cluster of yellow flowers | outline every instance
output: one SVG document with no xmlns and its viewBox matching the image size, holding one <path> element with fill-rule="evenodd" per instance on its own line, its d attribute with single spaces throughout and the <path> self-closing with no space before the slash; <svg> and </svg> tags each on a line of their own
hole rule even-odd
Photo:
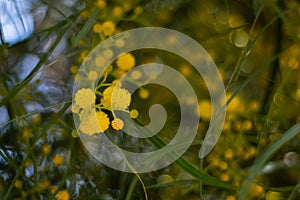
<svg viewBox="0 0 300 200">
<path fill-rule="evenodd" d="M 122 119 L 115 117 L 114 111 L 118 110 L 120 111 L 129 112 L 131 118 L 135 118 L 139 115 L 137 110 L 131 110 L 130 112 L 127 110 L 131 102 L 131 96 L 128 90 L 124 89 L 117 85 L 111 85 L 104 90 L 102 96 L 100 103 L 97 105 L 95 105 L 96 96 L 92 89 L 87 88 L 83 88 L 77 91 L 74 99 L 76 104 L 72 108 L 72 112 L 78 114 L 80 118 L 80 124 L 79 128 L 81 132 L 89 135 L 93 135 L 97 133 L 102 133 L 108 129 L 110 124 L 114 130 L 119 130 L 124 127 L 124 123 Z M 107 114 L 102 110 L 106 110 L 112 112 L 114 118 L 111 122 Z"/>
<path fill-rule="evenodd" d="M 127 108 L 130 104 L 131 100 L 131 96 L 129 92 L 125 89 L 121 88 L 118 86 L 111 86 L 107 88 L 106 88 L 103 93 L 103 97 L 101 100 L 102 105 L 106 108 L 108 108 L 114 110 L 122 110 Z"/>
<path fill-rule="evenodd" d="M 125 73 L 131 69 L 137 64 L 134 55 L 131 53 L 124 53 L 119 56 L 115 62 L 115 65 L 111 65 L 105 71 L 101 81 L 98 85 L 95 90 L 88 88 L 82 88 L 77 91 L 74 97 L 74 104 L 72 107 L 72 112 L 78 115 L 80 120 L 79 129 L 82 133 L 89 135 L 93 135 L 97 133 L 104 133 L 110 126 L 116 130 L 121 130 L 124 126 L 123 120 L 115 116 L 115 111 L 120 111 L 128 113 L 132 119 L 137 118 L 139 114 L 137 110 L 133 110 L 129 111 L 129 107 L 131 103 L 131 95 L 128 90 L 122 87 L 121 82 L 117 80 Z M 93 28 L 93 32 L 104 34 L 105 36 L 109 36 L 115 32 L 115 27 L 113 23 L 109 21 L 107 21 L 102 24 L 96 23 Z M 102 54 L 95 57 L 93 62 L 97 68 L 106 66 L 106 61 L 113 56 L 114 52 L 108 48 L 102 52 Z M 89 69 L 85 76 L 79 77 L 90 81 L 97 81 L 99 76 L 97 72 Z M 107 76 L 112 76 L 115 80 L 111 83 L 106 83 Z M 121 39 L 115 42 L 121 47 L 124 43 Z M 73 67 L 74 74 L 78 72 L 78 68 Z M 110 112 L 113 116 L 109 116 Z"/>
</svg>

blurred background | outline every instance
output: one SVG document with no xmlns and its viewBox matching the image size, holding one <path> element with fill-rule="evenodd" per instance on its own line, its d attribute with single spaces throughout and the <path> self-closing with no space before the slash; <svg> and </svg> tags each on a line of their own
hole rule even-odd
<svg viewBox="0 0 300 200">
<path fill-rule="evenodd" d="M 285 1 L 281 0 L 124 0 L 60 0 L 55 2 L 46 0 L 0 0 L 0 199 L 149 199 L 218 199 L 222 200 L 249 199 L 273 200 L 286 199 L 300 199 L 300 166 L 299 162 L 300 142 L 300 2 L 296 0 Z M 227 114 L 221 137 L 212 152 L 201 161 L 197 156 L 210 121 L 211 104 L 206 85 L 202 78 L 188 62 L 178 56 L 162 51 L 148 49 L 131 52 L 136 61 L 136 66 L 144 63 L 157 62 L 171 66 L 187 78 L 196 92 L 199 100 L 200 117 L 198 133 L 191 147 L 178 161 L 163 169 L 145 174 L 124 173 L 108 168 L 92 158 L 82 145 L 74 125 L 71 107 L 73 83 L 81 64 L 92 49 L 107 38 L 122 31 L 149 26 L 169 28 L 188 35 L 204 47 L 216 64 L 221 73 L 226 88 L 227 100 Z M 166 141 L 172 139 L 178 127 L 179 120 L 178 104 L 174 96 L 165 88 L 150 84 L 140 88 L 132 97 L 131 109 L 137 109 L 140 114 L 137 119 L 145 126 L 149 121 L 148 110 L 151 105 L 159 103 L 165 107 L 168 115 L 167 122 L 158 135 Z M 116 131 L 110 128 L 105 134 L 111 135 L 126 148 L 147 150 L 151 140 L 135 140 L 121 131 Z M 114 62 L 107 80 L 111 82 L 118 79 L 125 72 L 117 68 Z M 206 178 L 212 178 L 209 184 L 200 178 L 203 173 Z M 199 111 L 191 111 L 191 115 L 197 115 Z M 187 97 L 186 104 L 190 103 Z"/>
</svg>

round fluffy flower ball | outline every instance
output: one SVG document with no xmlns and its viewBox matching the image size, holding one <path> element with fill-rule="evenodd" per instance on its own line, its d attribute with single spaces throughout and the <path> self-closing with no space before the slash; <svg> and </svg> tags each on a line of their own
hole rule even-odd
<svg viewBox="0 0 300 200">
<path fill-rule="evenodd" d="M 86 108 L 90 108 L 95 102 L 96 97 L 93 91 L 94 90 L 92 90 L 88 88 L 83 88 L 79 90 L 78 90 L 75 96 L 75 100 L 76 104 L 77 105 L 81 108 L 86 109 Z"/>
<path fill-rule="evenodd" d="M 134 109 L 130 111 L 130 116 L 132 119 L 136 119 L 137 118 L 139 114 L 137 110 Z"/>
<path fill-rule="evenodd" d="M 104 35 L 106 36 L 110 36 L 114 33 L 116 28 L 114 23 L 110 21 L 107 21 L 103 23 L 102 26 L 102 30 Z"/>
<path fill-rule="evenodd" d="M 69 200 L 70 198 L 70 196 L 67 190 L 63 190 L 59 192 L 58 192 L 56 196 L 56 199 L 59 200 Z"/>
<path fill-rule="evenodd" d="M 122 110 L 128 108 L 128 107 L 130 104 L 131 100 L 131 96 L 128 90 L 121 88 L 117 86 L 111 86 L 107 88 L 106 88 L 103 93 L 103 97 L 101 100 L 102 105 L 107 108 L 114 110 Z"/>
<path fill-rule="evenodd" d="M 111 124 L 113 129 L 118 130 L 122 129 L 124 126 L 124 122 L 119 118 L 115 118 L 112 122 Z"/>
<path fill-rule="evenodd" d="M 124 71 L 130 70 L 130 69 L 134 67 L 135 63 L 135 58 L 132 54 L 128 53 L 125 54 L 121 56 L 117 59 L 116 63 L 119 69 L 123 70 Z"/>
</svg>

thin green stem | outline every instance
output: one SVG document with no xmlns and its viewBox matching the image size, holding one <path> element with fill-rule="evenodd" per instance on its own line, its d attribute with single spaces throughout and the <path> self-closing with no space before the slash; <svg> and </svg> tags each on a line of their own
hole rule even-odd
<svg viewBox="0 0 300 200">
<path fill-rule="evenodd" d="M 290 195 L 289 196 L 287 200 L 292 200 L 296 199 L 297 196 L 299 192 L 298 191 L 300 188 L 300 183 L 298 183 L 294 188 Z"/>
<path fill-rule="evenodd" d="M 202 182 L 200 178 L 199 180 L 199 198 L 200 200 L 204 200 L 203 197 L 203 191 Z M 200 158 L 199 164 L 200 168 L 200 171 L 203 172 L 203 158 Z"/>
<path fill-rule="evenodd" d="M 137 175 L 136 177 L 135 175 L 132 180 L 126 196 L 125 200 L 130 200 L 132 196 L 132 194 L 136 186 L 138 179 Z"/>
<path fill-rule="evenodd" d="M 237 80 L 240 72 L 240 70 L 242 66 L 245 59 L 249 53 L 249 45 L 250 47 L 249 41 L 248 43 L 243 49 L 240 55 L 236 64 L 233 72 L 229 80 L 228 85 L 228 86 L 233 82 Z M 255 18 L 253 23 L 249 32 L 249 38 L 253 33 L 254 29 L 256 25 L 260 15 L 265 5 L 266 1 L 267 0 L 263 0 Z"/>
</svg>

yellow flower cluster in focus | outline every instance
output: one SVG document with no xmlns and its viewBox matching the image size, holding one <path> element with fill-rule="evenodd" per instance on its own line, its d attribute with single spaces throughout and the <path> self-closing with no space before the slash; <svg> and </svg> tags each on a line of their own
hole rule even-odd
<svg viewBox="0 0 300 200">
<path fill-rule="evenodd" d="M 102 105 L 106 108 L 110 108 L 113 110 L 123 110 L 127 108 L 130 104 L 131 100 L 131 96 L 129 92 L 125 89 L 121 88 L 118 86 L 111 86 L 107 88 L 106 88 L 103 93 L 103 97 L 101 100 Z"/>
<path fill-rule="evenodd" d="M 137 110 L 133 110 L 129 111 L 127 110 L 131 102 L 131 95 L 127 89 L 121 88 L 121 83 L 117 81 L 113 81 L 102 93 L 95 93 L 97 94 L 101 94 L 102 97 L 99 104 L 96 103 L 96 96 L 92 89 L 87 88 L 83 88 L 77 91 L 74 98 L 76 104 L 72 106 L 72 113 L 79 115 L 80 124 L 79 125 L 79 130 L 83 133 L 88 135 L 92 135 L 105 132 L 109 128 L 110 124 L 112 128 L 116 130 L 120 130 L 124 127 L 124 123 L 122 119 L 115 117 L 114 111 L 118 110 L 119 111 L 127 112 L 132 119 L 137 118 L 139 114 Z M 107 113 L 103 112 L 103 109 L 113 113 L 114 119 L 110 120 Z M 90 78 L 90 72 L 89 75 Z"/>
</svg>

